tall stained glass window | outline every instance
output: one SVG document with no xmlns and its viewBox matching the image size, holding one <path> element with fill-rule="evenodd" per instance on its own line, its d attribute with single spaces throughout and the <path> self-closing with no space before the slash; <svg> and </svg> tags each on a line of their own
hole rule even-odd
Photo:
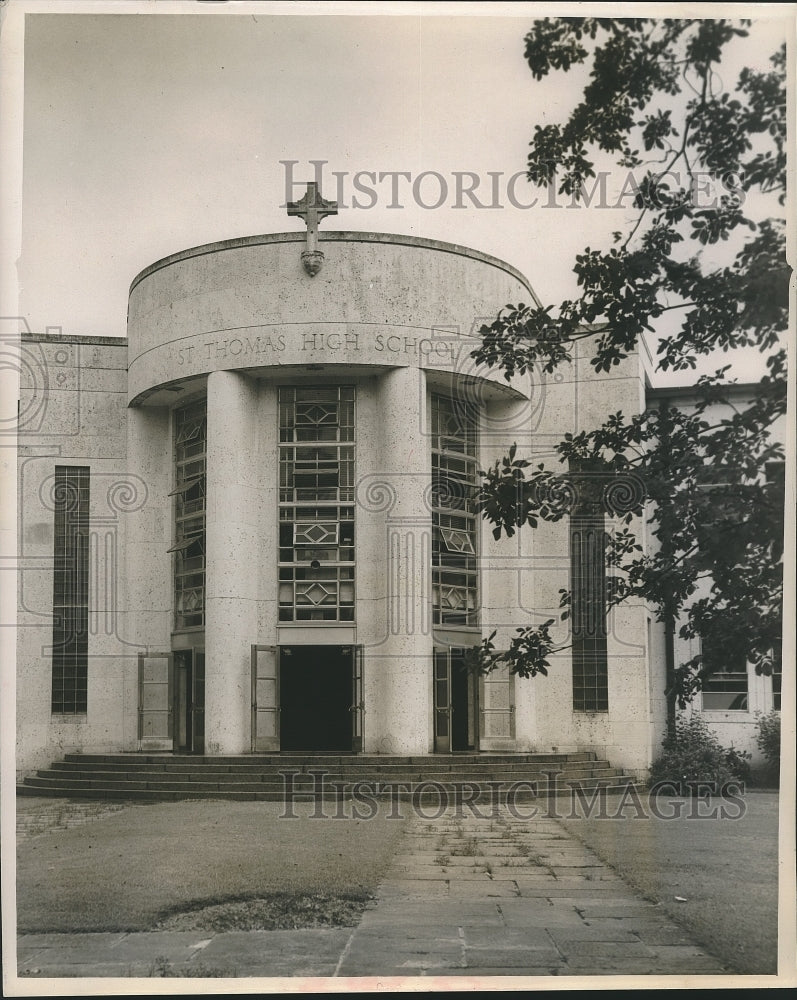
<svg viewBox="0 0 797 1000">
<path fill-rule="evenodd" d="M 355 519 L 354 515 L 355 409 L 355 389 L 351 386 L 301 386 L 279 388 L 280 473 L 279 526 L 279 620 L 286 622 L 353 622 L 355 610 Z"/>
<path fill-rule="evenodd" d="M 207 407 L 205 399 L 175 411 L 175 489 L 171 492 L 175 499 L 175 542 L 170 551 L 174 552 L 175 628 L 179 630 L 202 627 L 205 623 L 205 548 L 206 492 Z"/>
<path fill-rule="evenodd" d="M 474 508 L 476 479 L 477 413 L 475 408 L 461 401 L 434 394 L 432 402 L 432 562 L 434 623 L 440 625 L 477 626 L 478 620 L 477 520 Z"/>
</svg>

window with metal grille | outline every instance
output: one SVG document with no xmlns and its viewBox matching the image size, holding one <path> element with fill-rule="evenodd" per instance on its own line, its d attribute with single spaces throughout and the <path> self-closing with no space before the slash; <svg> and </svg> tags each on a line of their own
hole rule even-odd
<svg viewBox="0 0 797 1000">
<path fill-rule="evenodd" d="M 87 709 L 88 605 L 88 572 L 90 467 L 56 466 L 54 496 L 54 554 L 52 680 L 51 711 L 57 714 L 85 714 Z"/>
<path fill-rule="evenodd" d="M 175 629 L 179 630 L 203 627 L 205 619 L 205 548 L 207 405 L 204 399 L 175 411 L 175 487 L 170 494 L 174 497 L 175 541 L 170 550 L 174 554 Z"/>
<path fill-rule="evenodd" d="M 603 480 L 600 469 L 590 467 L 585 463 L 571 462 L 570 471 L 575 491 L 575 498 L 570 517 L 570 564 L 572 648 L 573 711 L 599 712 L 608 711 L 608 686 L 605 547 L 606 543 L 605 518 L 601 500 Z"/>
<path fill-rule="evenodd" d="M 279 498 L 279 620 L 287 622 L 354 621 L 355 601 L 354 531 L 355 389 L 351 386 L 302 386 L 279 388 L 280 491 Z"/>
<path fill-rule="evenodd" d="M 477 476 L 477 442 L 478 414 L 474 406 L 435 394 L 432 398 L 432 569 L 434 623 L 440 625 L 477 626 L 478 618 L 477 521 L 473 505 Z"/>
</svg>

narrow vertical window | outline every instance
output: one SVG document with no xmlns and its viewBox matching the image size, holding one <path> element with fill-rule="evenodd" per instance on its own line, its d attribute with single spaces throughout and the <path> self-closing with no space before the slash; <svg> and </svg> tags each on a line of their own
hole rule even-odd
<svg viewBox="0 0 797 1000">
<path fill-rule="evenodd" d="M 180 630 L 205 626 L 205 541 L 207 412 L 206 401 L 202 400 L 175 412 L 175 487 L 171 495 L 175 497 L 175 543 L 169 551 L 174 552 L 175 629 Z"/>
<path fill-rule="evenodd" d="M 53 618 L 52 683 L 51 711 L 56 714 L 84 714 L 87 710 L 88 600 L 88 564 L 90 473 L 89 467 L 55 466 L 55 478 Z"/>
<path fill-rule="evenodd" d="M 353 622 L 355 615 L 355 522 L 354 514 L 355 389 L 351 386 L 303 386 L 279 388 L 280 491 L 279 514 L 279 620 L 285 622 Z"/>
<path fill-rule="evenodd" d="M 571 462 L 570 470 L 576 492 L 576 498 L 571 511 L 570 523 L 571 598 L 573 678 L 573 711 L 608 711 L 608 695 L 605 546 L 605 518 L 601 500 L 602 478 L 598 471 L 584 464 Z"/>
<path fill-rule="evenodd" d="M 432 399 L 432 556 L 434 623 L 438 625 L 477 626 L 478 620 L 477 522 L 474 508 L 476 473 L 477 414 L 474 408 L 462 402 L 435 395 Z"/>
</svg>

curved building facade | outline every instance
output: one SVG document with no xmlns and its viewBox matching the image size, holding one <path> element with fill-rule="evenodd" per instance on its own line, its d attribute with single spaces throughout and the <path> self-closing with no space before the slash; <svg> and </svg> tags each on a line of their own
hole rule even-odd
<svg viewBox="0 0 797 1000">
<path fill-rule="evenodd" d="M 645 389 L 636 357 L 599 377 L 580 353 L 555 377 L 531 373 L 511 381 L 472 362 L 478 330 L 506 305 L 534 300 L 527 279 L 502 261 L 462 247 L 403 236 L 332 231 L 319 237 L 324 266 L 312 277 L 302 265 L 303 234 L 276 234 L 225 241 L 179 252 L 144 269 L 130 285 L 127 341 L 31 335 L 25 340 L 31 374 L 23 391 L 20 460 L 26 566 L 22 579 L 20 629 L 19 766 L 25 771 L 66 750 L 167 750 L 211 754 L 316 751 L 419 755 L 460 751 L 595 750 L 639 774 L 647 767 L 664 725 L 663 685 L 649 664 L 649 614 L 642 606 L 618 610 L 603 630 L 570 636 L 570 623 L 557 623 L 562 646 L 548 677 L 522 681 L 499 671 L 478 679 L 463 669 L 464 650 L 495 630 L 499 647 L 521 625 L 558 617 L 560 588 L 586 587 L 605 524 L 586 508 L 565 521 L 497 539 L 472 507 L 478 476 L 516 444 L 520 455 L 551 464 L 561 434 L 592 426 L 611 411 L 639 412 Z"/>
</svg>

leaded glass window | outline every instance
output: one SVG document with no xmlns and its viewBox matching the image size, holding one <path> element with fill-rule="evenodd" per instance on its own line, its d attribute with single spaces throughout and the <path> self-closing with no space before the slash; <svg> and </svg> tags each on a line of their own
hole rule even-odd
<svg viewBox="0 0 797 1000">
<path fill-rule="evenodd" d="M 55 466 L 54 507 L 53 637 L 51 709 L 53 713 L 82 714 L 87 712 L 89 503 L 90 493 L 90 468 L 81 466 Z"/>
<path fill-rule="evenodd" d="M 439 625 L 476 626 L 478 619 L 477 522 L 474 505 L 477 470 L 476 462 L 477 412 L 473 407 L 457 400 L 435 395 L 432 399 L 432 560 L 434 622 Z"/>
<path fill-rule="evenodd" d="M 355 592 L 354 557 L 354 529 L 355 389 L 350 386 L 316 387 L 280 387 L 279 394 L 280 486 L 279 518 L 279 620 L 287 622 L 354 621 Z"/>
<path fill-rule="evenodd" d="M 205 626 L 205 540 L 207 420 L 206 401 L 202 400 L 175 412 L 175 487 L 171 494 L 175 499 L 175 541 L 170 550 L 175 553 L 174 576 L 175 606 L 175 628 L 179 630 Z"/>
<path fill-rule="evenodd" d="M 570 474 L 576 493 L 570 516 L 570 566 L 573 708 L 577 712 L 608 712 L 608 663 L 606 581 L 606 543 L 605 516 L 601 500 L 604 481 L 603 469 L 571 459 Z"/>
</svg>

